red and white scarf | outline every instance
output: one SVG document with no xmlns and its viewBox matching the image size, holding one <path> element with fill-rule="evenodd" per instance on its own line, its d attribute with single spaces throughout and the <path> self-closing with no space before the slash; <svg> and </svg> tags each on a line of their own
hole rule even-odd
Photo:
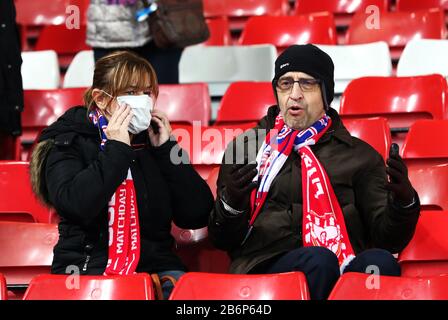
<svg viewBox="0 0 448 320">
<path fill-rule="evenodd" d="M 259 188 L 251 193 L 251 203 L 252 213 L 250 223 L 252 227 L 267 197 L 271 184 L 283 166 L 293 149 L 298 152 L 301 158 L 303 206 L 302 238 L 304 246 L 316 246 L 325 247 L 335 253 L 338 258 L 341 271 L 355 256 L 348 237 L 343 214 L 329 179 L 325 170 L 309 146 L 317 143 L 317 142 L 331 125 L 331 118 L 326 115 L 316 122 L 310 127 L 301 131 L 293 130 L 286 125 L 282 116 L 278 115 L 276 119 L 274 128 L 270 131 L 257 155 L 258 174 L 253 181 L 259 181 Z"/>
<path fill-rule="evenodd" d="M 135 273 L 140 257 L 140 232 L 135 189 L 130 168 L 129 167 L 126 179 L 121 183 L 111 198 L 108 204 L 108 223 L 109 237 L 108 260 L 104 275 L 127 275 Z M 104 150 L 107 138 L 103 131 L 107 126 L 107 119 L 97 110 L 93 110 L 89 116 L 94 125 L 99 129 L 102 141 L 99 149 Z"/>
</svg>

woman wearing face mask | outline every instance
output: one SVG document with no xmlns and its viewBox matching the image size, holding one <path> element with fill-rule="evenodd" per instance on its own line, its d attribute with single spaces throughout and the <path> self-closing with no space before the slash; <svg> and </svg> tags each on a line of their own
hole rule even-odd
<svg viewBox="0 0 448 320">
<path fill-rule="evenodd" d="M 31 161 L 31 172 L 33 188 L 37 195 L 47 204 L 55 208 L 60 217 L 58 242 L 54 249 L 52 272 L 57 274 L 72 273 L 75 269 L 81 274 L 131 274 L 135 272 L 158 273 L 162 276 L 167 274 L 178 278 L 186 269 L 180 260 L 172 251 L 174 240 L 170 233 L 171 221 L 182 228 L 200 228 L 207 225 L 208 216 L 213 204 L 212 195 L 207 185 L 194 170 L 190 164 L 176 164 L 170 160 L 171 155 L 179 156 L 180 149 L 175 141 L 169 140 L 171 129 L 167 116 L 153 107 L 158 95 L 157 79 L 153 69 L 147 61 L 129 52 L 116 52 L 98 60 L 95 67 L 93 83 L 84 96 L 85 106 L 72 108 L 41 133 Z M 167 297 L 172 288 L 167 281 L 163 296 Z"/>
</svg>

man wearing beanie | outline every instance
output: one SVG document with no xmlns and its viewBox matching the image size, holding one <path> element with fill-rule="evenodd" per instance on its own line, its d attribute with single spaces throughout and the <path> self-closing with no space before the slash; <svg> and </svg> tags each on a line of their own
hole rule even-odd
<svg viewBox="0 0 448 320">
<path fill-rule="evenodd" d="M 406 165 L 397 154 L 391 155 L 385 166 L 382 156 L 366 143 L 350 135 L 343 125 L 337 112 L 329 107 L 334 95 L 334 66 L 330 56 L 315 46 L 309 44 L 289 46 L 277 59 L 275 65 L 275 76 L 272 83 L 277 105 L 270 107 L 256 128 L 230 144 L 223 159 L 218 181 L 218 196 L 209 222 L 209 234 L 215 246 L 228 252 L 232 260 L 230 273 L 275 273 L 298 271 L 305 273 L 312 299 L 326 299 L 342 272 L 378 272 L 382 275 L 399 276 L 402 271 L 392 254 L 401 251 L 412 238 L 420 211 L 419 198 L 408 178 Z"/>
</svg>

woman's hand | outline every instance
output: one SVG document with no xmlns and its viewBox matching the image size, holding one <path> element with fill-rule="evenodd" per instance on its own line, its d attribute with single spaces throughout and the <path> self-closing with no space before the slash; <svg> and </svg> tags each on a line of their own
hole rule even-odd
<svg viewBox="0 0 448 320">
<path fill-rule="evenodd" d="M 105 128 L 104 132 L 108 140 L 114 140 L 122 142 L 130 146 L 130 136 L 128 131 L 128 127 L 131 120 L 133 116 L 130 106 L 126 104 L 125 106 L 118 106 L 115 111 L 111 117 L 106 129 Z"/>
<path fill-rule="evenodd" d="M 159 110 L 154 110 L 151 112 L 152 118 L 150 127 L 148 128 L 148 132 L 151 143 L 153 146 L 157 147 L 165 143 L 170 137 L 172 130 L 168 119 L 165 113 Z"/>
</svg>

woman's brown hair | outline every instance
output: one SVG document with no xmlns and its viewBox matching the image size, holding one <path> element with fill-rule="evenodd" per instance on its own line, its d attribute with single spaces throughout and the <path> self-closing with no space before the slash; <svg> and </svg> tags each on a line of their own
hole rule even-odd
<svg viewBox="0 0 448 320">
<path fill-rule="evenodd" d="M 103 57 L 96 62 L 92 86 L 84 93 L 84 101 L 86 108 L 90 111 L 97 106 L 92 96 L 93 89 L 99 89 L 104 91 L 114 97 L 123 92 L 129 87 L 134 86 L 140 89 L 145 89 L 149 75 L 149 79 L 151 95 L 156 99 L 158 95 L 158 85 L 156 73 L 150 63 L 143 58 L 129 51 L 117 51 Z"/>
</svg>

